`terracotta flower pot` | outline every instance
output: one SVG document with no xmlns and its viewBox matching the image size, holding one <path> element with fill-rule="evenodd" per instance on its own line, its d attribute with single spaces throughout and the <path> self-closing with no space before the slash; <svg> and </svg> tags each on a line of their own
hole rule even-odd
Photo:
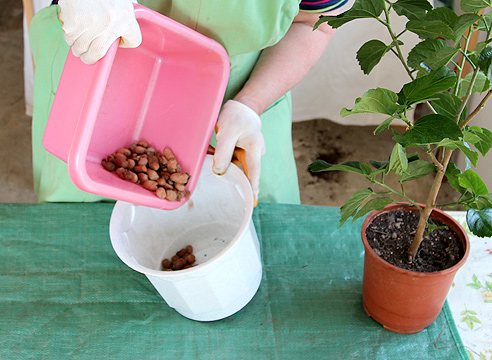
<svg viewBox="0 0 492 360">
<path fill-rule="evenodd" d="M 366 237 L 366 229 L 376 216 L 383 212 L 395 210 L 406 210 L 419 211 L 410 206 L 391 204 L 382 211 L 374 211 L 367 216 L 362 226 L 362 239 L 365 250 L 363 285 L 363 303 L 366 313 L 388 330 L 399 333 L 414 333 L 419 332 L 433 323 L 441 311 L 449 290 L 453 282 L 454 277 L 459 268 L 465 263 L 469 253 L 469 240 L 466 232 L 460 224 L 444 212 L 437 209 L 433 210 L 431 217 L 442 222 L 450 227 L 462 240 L 465 252 L 463 258 L 456 264 L 450 268 L 440 271 L 427 273 L 411 271 L 397 267 L 384 260 L 376 254 L 369 244 Z"/>
</svg>

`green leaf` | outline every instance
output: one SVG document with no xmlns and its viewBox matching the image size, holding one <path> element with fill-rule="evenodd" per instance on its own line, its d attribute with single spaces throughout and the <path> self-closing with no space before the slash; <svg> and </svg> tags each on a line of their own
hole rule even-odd
<svg viewBox="0 0 492 360">
<path fill-rule="evenodd" d="M 326 22 L 333 28 L 338 28 L 346 23 L 356 19 L 367 18 L 378 18 L 384 10 L 384 0 L 356 0 L 350 9 L 338 15 L 334 16 L 321 16 L 317 23 L 315 24 L 314 29 L 316 29 L 321 23 Z"/>
<path fill-rule="evenodd" d="M 462 140 L 443 139 L 443 140 L 436 144 L 436 146 L 440 146 L 453 150 L 457 148 L 461 150 L 470 162 L 476 167 L 477 165 L 478 159 L 479 157 L 477 152 L 473 150 Z"/>
<path fill-rule="evenodd" d="M 469 316 L 469 319 L 475 323 L 481 323 L 481 322 L 477 317 L 473 316 Z"/>
<path fill-rule="evenodd" d="M 426 236 L 434 231 L 434 230 L 441 229 L 447 229 L 449 228 L 445 225 L 442 225 L 440 226 L 436 224 L 429 221 L 429 223 L 427 225 L 427 229 L 425 237 Z"/>
<path fill-rule="evenodd" d="M 392 116 L 384 121 L 374 130 L 373 134 L 375 135 L 379 134 L 384 131 L 388 129 L 390 129 L 389 128 L 391 124 L 394 119 Z"/>
<path fill-rule="evenodd" d="M 422 117 L 416 121 L 415 125 L 402 134 L 394 136 L 393 139 L 399 143 L 404 147 L 425 145 L 430 144 L 435 144 L 440 142 L 444 139 L 458 140 L 462 136 L 462 132 L 458 125 L 453 121 L 439 114 L 431 114 Z"/>
<path fill-rule="evenodd" d="M 490 81 L 492 81 L 492 70 L 491 66 L 492 62 L 492 48 L 491 46 L 487 46 L 481 50 L 478 56 L 478 65 L 480 69 L 483 73 L 489 80 Z"/>
<path fill-rule="evenodd" d="M 492 282 L 486 281 L 486 287 L 490 290 L 492 290 Z"/>
<path fill-rule="evenodd" d="M 460 186 L 459 183 L 458 179 L 461 174 L 461 170 L 458 168 L 454 162 L 449 162 L 445 174 L 450 185 L 456 190 L 460 193 L 465 193 L 466 189 Z"/>
<path fill-rule="evenodd" d="M 426 69 L 431 69 L 431 71 L 435 71 L 448 64 L 456 55 L 460 50 L 454 47 L 447 46 L 437 50 L 421 62 L 419 66 L 423 66 L 425 70 Z"/>
<path fill-rule="evenodd" d="M 490 88 L 490 82 L 485 73 L 479 72 L 477 76 L 476 80 L 472 88 L 472 93 L 482 93 Z M 474 73 L 468 73 L 465 77 L 461 82 L 459 89 L 458 97 L 464 97 L 468 90 Z"/>
<path fill-rule="evenodd" d="M 358 51 L 356 57 L 362 70 L 364 74 L 369 74 L 374 67 L 379 63 L 385 54 L 389 51 L 390 47 L 386 45 L 380 40 L 370 40 L 362 45 Z"/>
<path fill-rule="evenodd" d="M 469 228 L 472 233 L 479 237 L 492 237 L 492 211 L 491 207 L 486 209 L 479 210 L 471 209 L 467 210 L 467 224 Z"/>
<path fill-rule="evenodd" d="M 475 329 L 474 328 L 474 325 L 472 321 L 467 317 L 468 318 L 461 319 L 461 321 L 466 323 L 470 329 L 471 330 Z"/>
<path fill-rule="evenodd" d="M 489 194 L 485 195 L 481 195 L 477 197 L 475 202 L 471 204 L 471 206 L 470 207 L 476 210 L 481 210 L 487 208 L 492 208 L 492 194 Z"/>
<path fill-rule="evenodd" d="M 385 161 L 383 161 L 369 160 L 369 163 L 377 170 L 386 168 L 389 164 L 389 160 Z"/>
<path fill-rule="evenodd" d="M 441 38 L 450 40 L 454 40 L 454 32 L 451 27 L 444 22 L 440 20 L 410 20 L 406 25 L 406 29 L 418 35 L 421 39 L 434 38 Z"/>
<path fill-rule="evenodd" d="M 454 32 L 455 40 L 459 40 L 463 34 L 467 31 L 467 29 L 481 19 L 480 15 L 467 13 L 459 16 L 454 23 L 452 27 Z"/>
<path fill-rule="evenodd" d="M 407 58 L 407 62 L 410 67 L 415 68 L 419 67 L 420 63 L 425 59 L 434 53 L 438 50 L 449 46 L 447 44 L 443 39 L 426 39 L 426 40 L 419 42 L 409 53 Z"/>
<path fill-rule="evenodd" d="M 410 163 L 416 161 L 420 159 L 419 154 L 416 152 L 408 155 L 407 156 L 408 162 Z"/>
<path fill-rule="evenodd" d="M 389 171 L 393 172 L 396 174 L 401 175 L 405 172 L 408 167 L 408 161 L 406 152 L 404 148 L 397 142 L 393 148 L 390 158 L 389 165 Z"/>
<path fill-rule="evenodd" d="M 461 150 L 473 165 L 473 166 L 477 166 L 478 159 L 479 157 L 477 152 L 473 150 L 465 143 L 461 141 L 457 142 L 456 143 L 457 147 Z"/>
<path fill-rule="evenodd" d="M 349 161 L 339 164 L 330 164 L 322 160 L 316 160 L 311 164 L 309 166 L 309 170 L 313 172 L 332 171 L 343 171 L 354 172 L 359 174 L 366 175 L 370 174 L 372 171 L 369 165 L 356 161 Z"/>
<path fill-rule="evenodd" d="M 385 197 L 378 197 L 380 198 L 375 198 L 368 201 L 357 213 L 353 218 L 352 222 L 374 210 L 380 211 L 382 210 L 388 205 L 394 202 L 392 199 Z"/>
<path fill-rule="evenodd" d="M 477 12 L 487 7 L 488 7 L 492 6 L 492 4 L 490 1 L 482 0 L 462 0 L 461 3 L 461 9 L 465 12 Z"/>
<path fill-rule="evenodd" d="M 426 176 L 436 171 L 435 165 L 429 162 L 422 160 L 418 160 L 409 163 L 406 172 L 402 173 L 401 180 L 403 182 L 415 180 Z"/>
<path fill-rule="evenodd" d="M 480 290 L 482 288 L 481 286 L 476 284 L 471 283 L 466 285 L 471 288 L 476 290 Z"/>
<path fill-rule="evenodd" d="M 373 189 L 367 188 L 369 189 L 361 189 L 357 191 L 353 194 L 341 208 L 341 213 L 340 226 L 342 226 L 345 221 L 349 218 L 355 215 L 358 209 L 367 198 L 374 194 Z"/>
<path fill-rule="evenodd" d="M 420 19 L 424 17 L 427 11 L 432 10 L 432 5 L 426 0 L 398 0 L 393 4 L 393 8 L 399 16 L 406 16 L 409 20 L 416 19 Z"/>
<path fill-rule="evenodd" d="M 455 11 L 454 11 L 447 7 L 435 7 L 435 8 L 427 13 L 424 19 L 424 20 L 429 21 L 437 20 L 441 21 L 450 27 L 453 27 L 457 20 L 458 20 L 458 16 Z"/>
<path fill-rule="evenodd" d="M 398 113 L 405 110 L 405 106 L 397 104 L 398 96 L 393 91 L 383 88 L 369 89 L 362 97 L 356 99 L 354 108 L 350 110 L 346 108 L 342 109 L 340 113 L 343 117 L 351 114 L 368 113 L 377 113 L 389 115 L 395 117 L 399 117 Z"/>
<path fill-rule="evenodd" d="M 490 130 L 476 126 L 471 126 L 473 127 L 466 126 L 464 130 L 465 140 L 473 144 L 484 157 L 492 147 L 492 133 Z M 468 140 L 466 134 L 470 134 L 474 136 L 473 141 L 472 139 Z"/>
<path fill-rule="evenodd" d="M 454 95 L 448 92 L 444 92 L 436 95 L 436 100 L 432 100 L 432 105 L 434 109 L 437 113 L 442 115 L 454 121 L 462 103 L 461 99 Z M 460 123 L 466 118 L 467 114 L 467 109 L 465 106 L 465 110 L 461 114 L 460 119 Z"/>
<path fill-rule="evenodd" d="M 398 102 L 403 105 L 408 105 L 420 102 L 427 99 L 432 98 L 438 93 L 447 90 L 455 85 L 457 78 L 456 74 L 446 67 L 442 67 L 442 68 L 427 75 L 418 78 L 404 85 L 398 95 Z"/>
<path fill-rule="evenodd" d="M 487 13 L 483 15 L 479 17 L 481 17 L 481 18 L 478 24 L 478 30 L 487 31 L 487 29 L 491 27 L 492 25 L 492 13 L 490 12 Z"/>
<path fill-rule="evenodd" d="M 474 195 L 486 195 L 489 193 L 487 188 L 485 184 L 481 179 L 479 175 L 472 170 L 467 170 L 458 177 L 458 181 L 460 186 L 471 190 Z"/>
</svg>

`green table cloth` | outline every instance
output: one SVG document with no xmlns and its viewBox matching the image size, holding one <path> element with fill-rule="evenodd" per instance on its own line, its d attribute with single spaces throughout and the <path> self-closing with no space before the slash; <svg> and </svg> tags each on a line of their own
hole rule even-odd
<svg viewBox="0 0 492 360">
<path fill-rule="evenodd" d="M 90 204 L 0 204 L 0 359 L 230 359 L 445 359 L 468 359 L 447 304 L 435 323 L 419 334 L 405 335 L 388 332 L 364 313 L 361 297 L 363 261 L 363 248 L 359 237 L 361 221 L 339 228 L 339 212 L 337 208 L 295 205 L 261 204 L 254 211 L 253 218 L 261 245 L 264 268 L 262 283 L 256 295 L 246 307 L 229 318 L 214 322 L 198 322 L 182 317 L 165 303 L 144 275 L 136 272 L 122 263 L 111 247 L 108 228 L 113 203 Z"/>
</svg>

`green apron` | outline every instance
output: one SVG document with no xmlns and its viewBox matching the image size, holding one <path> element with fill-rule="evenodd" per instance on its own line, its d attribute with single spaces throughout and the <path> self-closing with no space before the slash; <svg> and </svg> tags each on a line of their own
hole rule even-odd
<svg viewBox="0 0 492 360">
<path fill-rule="evenodd" d="M 246 81 L 260 54 L 261 50 L 278 42 L 286 33 L 299 9 L 299 0 L 169 0 L 140 0 L 139 3 L 163 14 L 221 43 L 227 51 L 231 62 L 230 77 L 226 91 L 224 101 L 234 97 Z M 35 191 L 40 202 L 88 202 L 106 200 L 101 197 L 78 190 L 70 180 L 65 163 L 49 153 L 42 146 L 42 138 L 63 66 L 69 49 L 63 38 L 63 32 L 58 18 L 59 6 L 50 6 L 38 12 L 32 20 L 29 31 L 31 47 L 35 64 L 34 101 L 32 132 L 33 154 L 33 168 Z M 278 100 L 261 116 L 263 133 L 266 143 L 266 152 L 262 159 L 259 202 L 300 203 L 298 180 L 292 144 L 291 101 L 289 92 Z M 212 139 L 213 146 L 216 139 Z"/>
</svg>

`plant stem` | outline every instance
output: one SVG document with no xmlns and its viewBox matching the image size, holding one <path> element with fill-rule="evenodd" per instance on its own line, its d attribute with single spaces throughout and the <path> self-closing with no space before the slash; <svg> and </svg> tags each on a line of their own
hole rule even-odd
<svg viewBox="0 0 492 360">
<path fill-rule="evenodd" d="M 446 169 L 451 157 L 453 150 L 448 149 L 444 149 L 443 160 L 441 166 L 438 166 L 437 173 L 434 179 L 426 201 L 425 207 L 420 213 L 420 217 L 415 236 L 409 249 L 408 250 L 408 260 L 411 262 L 415 260 L 418 250 L 423 239 L 424 234 L 428 219 L 432 211 L 435 207 L 436 200 L 445 174 Z"/>
<path fill-rule="evenodd" d="M 406 71 L 412 80 L 414 80 L 411 69 L 408 66 L 405 61 L 400 47 L 398 43 L 398 38 L 394 32 L 393 32 L 390 21 L 390 17 L 388 9 L 385 3 L 384 8 L 384 10 L 386 18 L 386 23 L 385 23 L 381 21 L 386 27 L 388 30 L 393 42 L 394 42 L 397 53 L 397 56 L 400 61 L 404 67 Z"/>
<path fill-rule="evenodd" d="M 375 184 L 380 186 L 383 187 L 388 190 L 388 193 L 386 194 L 393 194 L 403 198 L 404 199 L 411 204 L 419 209 L 421 208 L 410 198 L 403 192 L 401 193 L 397 191 L 396 191 L 389 186 L 382 182 L 376 181 L 378 180 L 372 179 L 373 180 L 367 179 L 370 181 Z M 385 193 L 380 193 L 383 194 Z"/>
<path fill-rule="evenodd" d="M 460 127 L 463 129 L 472 119 L 474 117 L 477 115 L 479 111 L 483 109 L 485 105 L 488 100 L 492 95 L 492 89 L 487 92 L 487 93 L 476 108 L 474 109 L 472 113 L 469 114 L 465 120 L 461 123 Z"/>
<path fill-rule="evenodd" d="M 459 120 L 461 116 L 461 115 L 465 108 L 467 103 L 471 96 L 474 85 L 478 76 L 479 72 L 480 71 L 476 70 L 474 72 L 465 96 L 461 103 L 461 105 L 455 117 L 455 121 L 458 125 L 459 124 Z"/>
<path fill-rule="evenodd" d="M 469 32 L 467 36 L 463 36 L 465 37 L 465 44 L 463 45 L 464 51 L 461 48 L 462 55 L 458 72 L 457 77 L 458 75 L 458 79 L 461 79 L 462 73 L 466 59 L 464 52 L 468 49 L 469 44 L 471 36 L 469 36 L 469 35 L 471 28 L 469 28 L 468 32 Z M 460 81 L 457 81 L 454 91 L 454 95 L 457 96 L 458 94 Z"/>
</svg>

